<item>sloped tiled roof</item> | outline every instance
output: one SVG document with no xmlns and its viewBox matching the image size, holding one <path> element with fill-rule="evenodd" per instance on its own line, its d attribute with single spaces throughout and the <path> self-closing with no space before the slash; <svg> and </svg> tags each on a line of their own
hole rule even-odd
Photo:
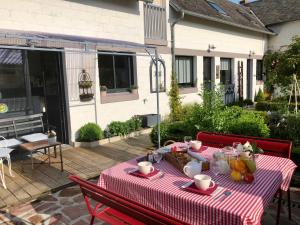
<svg viewBox="0 0 300 225">
<path fill-rule="evenodd" d="M 246 4 L 246 6 L 250 7 L 252 10 L 260 19 L 266 26 L 279 23 L 291 21 L 300 20 L 300 0 L 260 0 Z"/>
<path fill-rule="evenodd" d="M 185 11 L 188 15 L 193 13 L 205 18 L 213 20 L 219 22 L 251 30 L 266 33 L 270 33 L 270 31 L 265 28 L 264 24 L 253 14 L 249 8 L 244 6 L 233 3 L 227 0 L 170 0 L 171 6 L 176 9 Z M 216 3 L 219 6 L 225 11 L 227 15 L 222 15 L 224 14 L 218 12 L 208 4 L 210 2 Z M 294 0 L 299 2 L 300 0 Z"/>
</svg>

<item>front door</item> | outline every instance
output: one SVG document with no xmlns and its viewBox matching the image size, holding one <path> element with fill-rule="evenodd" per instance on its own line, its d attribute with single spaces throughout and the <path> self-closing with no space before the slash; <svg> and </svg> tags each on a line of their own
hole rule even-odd
<svg viewBox="0 0 300 225">
<path fill-rule="evenodd" d="M 205 89 L 211 90 L 212 88 L 212 67 L 211 69 L 212 65 L 212 58 L 210 57 L 203 57 L 203 80 L 204 88 L 207 88 Z"/>
</svg>

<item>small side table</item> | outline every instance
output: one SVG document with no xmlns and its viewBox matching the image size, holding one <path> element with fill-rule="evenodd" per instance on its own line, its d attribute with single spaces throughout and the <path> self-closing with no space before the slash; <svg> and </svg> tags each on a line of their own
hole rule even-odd
<svg viewBox="0 0 300 225">
<path fill-rule="evenodd" d="M 33 160 L 33 153 L 40 152 L 46 155 L 47 154 L 48 156 L 45 162 L 48 158 L 48 162 L 49 166 L 51 165 L 51 158 L 50 151 L 52 147 L 54 150 L 54 156 L 56 159 L 57 155 L 57 146 L 59 146 L 60 162 L 52 162 L 53 163 L 60 163 L 61 165 L 61 170 L 63 173 L 63 164 L 62 149 L 61 144 L 60 142 L 56 142 L 51 144 L 49 144 L 48 140 L 41 140 L 43 141 L 32 142 L 21 144 L 20 147 L 23 150 L 30 152 L 31 160 L 31 165 L 33 170 L 34 168 L 34 164 L 41 164 L 39 163 L 34 163 Z M 23 166 L 24 162 L 22 162 L 22 169 L 23 171 Z M 44 152 L 39 151 L 41 150 L 44 150 Z M 41 162 L 42 163 L 45 161 Z"/>
</svg>

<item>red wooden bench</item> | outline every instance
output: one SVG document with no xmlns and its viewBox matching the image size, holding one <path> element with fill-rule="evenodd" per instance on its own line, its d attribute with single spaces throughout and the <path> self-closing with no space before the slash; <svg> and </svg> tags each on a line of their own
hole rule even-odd
<svg viewBox="0 0 300 225">
<path fill-rule="evenodd" d="M 197 135 L 197 140 L 201 141 L 203 145 L 212 147 L 216 147 L 221 148 L 227 146 L 232 146 L 233 142 L 239 142 L 243 144 L 247 142 L 247 141 L 251 143 L 256 143 L 258 147 L 264 150 L 264 154 L 286 158 L 291 158 L 292 141 L 267 138 L 255 137 L 249 136 L 245 136 L 230 134 L 226 134 L 207 132 L 199 132 Z M 282 193 L 281 189 L 278 190 L 279 195 L 277 215 L 277 224 L 279 224 L 280 210 L 281 207 Z M 287 194 L 288 199 L 288 203 L 289 219 L 291 219 L 291 210 L 290 193 L 290 189 L 288 189 Z"/>
<path fill-rule="evenodd" d="M 91 219 L 90 224 L 92 225 L 94 223 L 94 219 L 97 218 L 109 224 L 118 225 L 130 224 L 133 225 L 154 224 L 161 225 L 181 225 L 185 223 L 177 219 L 156 210 L 147 207 L 136 202 L 132 200 L 111 192 L 96 185 L 92 183 L 82 179 L 76 176 L 69 176 L 69 179 L 79 185 L 83 194 L 85 202 L 86 202 L 89 214 L 91 215 Z M 95 206 L 92 206 L 90 200 L 92 199 L 97 202 Z"/>
</svg>

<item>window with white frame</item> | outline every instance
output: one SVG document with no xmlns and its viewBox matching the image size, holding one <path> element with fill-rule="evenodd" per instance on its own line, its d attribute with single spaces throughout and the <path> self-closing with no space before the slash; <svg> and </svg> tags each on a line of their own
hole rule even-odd
<svg viewBox="0 0 300 225">
<path fill-rule="evenodd" d="M 178 85 L 181 87 L 192 87 L 194 86 L 194 82 L 193 67 L 194 61 L 192 56 L 176 56 L 175 60 L 176 66 L 176 73 Z"/>
<path fill-rule="evenodd" d="M 122 55 L 98 54 L 98 64 L 99 70 L 100 86 L 106 86 L 109 92 L 123 92 L 128 91 L 131 87 L 136 85 L 136 79 L 134 71 L 135 71 L 134 64 L 134 57 L 129 55 Z"/>
</svg>

